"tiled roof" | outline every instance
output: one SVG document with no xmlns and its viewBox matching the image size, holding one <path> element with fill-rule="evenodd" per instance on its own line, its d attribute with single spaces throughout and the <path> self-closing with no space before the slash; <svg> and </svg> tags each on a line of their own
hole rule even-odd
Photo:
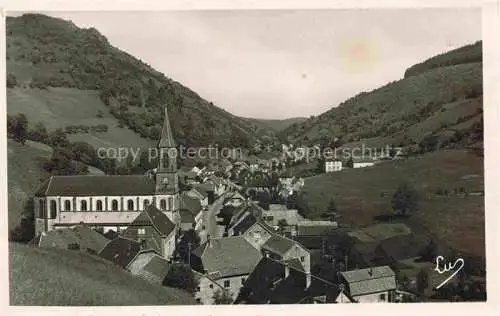
<svg viewBox="0 0 500 316">
<path fill-rule="evenodd" d="M 169 262 L 163 258 L 155 254 L 138 273 L 137 275 L 142 278 L 154 283 L 162 284 L 162 283 L 166 276 L 171 266 Z"/>
<path fill-rule="evenodd" d="M 377 255 L 381 255 L 385 256 L 390 259 L 398 261 L 410 258 L 418 257 L 421 250 L 426 244 L 426 242 L 420 242 L 415 238 L 413 234 L 408 235 L 396 236 L 380 241 L 377 251 Z"/>
<path fill-rule="evenodd" d="M 300 236 L 320 236 L 325 234 L 334 229 L 335 229 L 335 226 L 331 225 L 303 225 L 299 224 L 297 227 L 297 234 Z"/>
<path fill-rule="evenodd" d="M 341 272 L 342 277 L 347 281 L 350 295 L 355 296 L 372 293 L 382 292 L 384 291 L 396 289 L 396 282 L 394 270 L 387 266 L 379 266 L 370 268 Z"/>
<path fill-rule="evenodd" d="M 37 196 L 106 196 L 139 195 L 153 195 L 155 192 L 155 181 L 143 175 L 121 175 L 117 176 L 106 175 L 102 176 L 92 175 L 81 175 L 79 176 L 52 176 L 46 181 L 42 185 L 35 194 Z"/>
<path fill-rule="evenodd" d="M 192 212 L 186 209 L 180 209 L 179 214 L 180 212 L 181 223 L 193 223 L 196 221 Z"/>
<path fill-rule="evenodd" d="M 153 204 L 149 204 L 146 208 L 130 225 L 127 230 L 131 229 L 135 229 L 139 226 L 152 226 L 160 235 L 165 236 L 169 236 L 175 229 L 175 224 L 172 223 L 168 217 L 155 206 Z"/>
<path fill-rule="evenodd" d="M 289 275 L 285 279 L 285 267 L 284 262 L 277 261 L 264 256 L 245 283 L 245 286 L 236 302 L 246 302 L 252 304 L 264 304 L 268 303 L 275 304 L 290 304 L 302 302 L 308 298 L 312 298 L 318 296 L 326 296 L 326 302 L 333 302 L 340 292 L 339 288 L 334 284 L 330 283 L 315 276 L 311 276 L 311 283 L 308 289 L 306 286 L 306 274 L 301 270 L 294 269 L 294 267 L 290 266 Z"/>
<path fill-rule="evenodd" d="M 295 245 L 296 243 L 292 240 L 277 235 L 273 235 L 273 236 L 269 238 L 265 244 L 264 243 L 263 248 L 278 254 L 283 255 Z"/>
<path fill-rule="evenodd" d="M 202 209 L 201 203 L 199 199 L 191 197 L 185 194 L 181 195 L 180 203 L 180 207 L 184 209 L 189 210 L 192 214 L 197 215 Z"/>
<path fill-rule="evenodd" d="M 207 198 L 208 196 L 208 192 L 203 188 L 199 186 L 192 186 L 194 187 L 190 190 L 198 192 L 199 194 L 203 196 L 203 198 Z"/>
<path fill-rule="evenodd" d="M 78 244 L 81 250 L 90 250 L 96 253 L 102 250 L 109 241 L 109 240 L 99 233 L 87 227 L 81 226 L 77 226 L 70 228 L 57 229 L 45 233 L 39 234 L 32 244 L 38 247 L 47 248 L 55 247 L 57 248 L 68 249 L 68 245 L 73 244 Z"/>
<path fill-rule="evenodd" d="M 195 250 L 194 254 L 200 256 L 204 269 L 210 274 L 218 275 L 220 277 L 225 277 L 249 274 L 251 273 L 262 257 L 261 253 L 242 237 L 238 236 L 239 237 L 232 237 L 213 239 L 202 245 Z"/>
<path fill-rule="evenodd" d="M 123 237 L 119 237 L 109 242 L 99 254 L 99 256 L 116 264 L 122 267 L 122 268 L 126 268 L 134 258 L 139 252 L 141 248 L 140 243 Z"/>
</svg>

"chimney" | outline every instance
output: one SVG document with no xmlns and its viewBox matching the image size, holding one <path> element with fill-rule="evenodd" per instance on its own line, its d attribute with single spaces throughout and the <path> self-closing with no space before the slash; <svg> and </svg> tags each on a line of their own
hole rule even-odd
<svg viewBox="0 0 500 316">
<path fill-rule="evenodd" d="M 311 274 L 310 272 L 306 272 L 306 289 L 308 289 L 310 287 L 311 283 Z"/>
<path fill-rule="evenodd" d="M 286 263 L 284 264 L 285 270 L 285 275 L 284 277 L 285 279 L 289 277 L 290 271 L 290 269 L 288 263 Z"/>
</svg>

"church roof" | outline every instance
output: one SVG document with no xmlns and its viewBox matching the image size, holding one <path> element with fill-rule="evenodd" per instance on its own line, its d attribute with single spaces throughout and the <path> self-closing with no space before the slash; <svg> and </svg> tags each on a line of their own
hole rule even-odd
<svg viewBox="0 0 500 316">
<path fill-rule="evenodd" d="M 40 188 L 36 191 L 36 196 L 120 196 L 143 195 L 153 195 L 155 192 L 155 181 L 143 175 L 106 175 L 102 176 L 88 175 L 79 175 L 77 176 L 52 176 L 44 182 Z"/>
<path fill-rule="evenodd" d="M 158 147 L 163 148 L 171 148 L 175 147 L 175 143 L 171 129 L 170 122 L 168 114 L 167 107 L 165 107 L 165 111 L 164 122 L 162 130 L 161 136 Z"/>
</svg>

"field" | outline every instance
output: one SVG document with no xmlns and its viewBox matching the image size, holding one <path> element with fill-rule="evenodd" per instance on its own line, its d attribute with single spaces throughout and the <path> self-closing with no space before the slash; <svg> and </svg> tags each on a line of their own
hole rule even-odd
<svg viewBox="0 0 500 316">
<path fill-rule="evenodd" d="M 186 292 L 171 288 L 154 285 L 133 276 L 116 266 L 97 257 L 77 251 L 49 249 L 38 249 L 19 244 L 11 243 L 9 248 L 10 260 L 10 305 L 72 306 L 127 305 L 178 305 L 197 304 L 195 300 Z"/>
<path fill-rule="evenodd" d="M 392 196 L 399 184 L 405 182 L 411 183 L 419 194 L 419 209 L 410 218 L 401 220 L 415 232 L 428 234 L 446 242 L 452 248 L 475 255 L 484 256 L 485 232 L 484 196 L 454 194 L 454 191 L 463 188 L 468 192 L 484 191 L 484 177 L 483 158 L 464 150 L 449 150 L 435 152 L 403 160 L 387 162 L 371 167 L 359 169 L 347 169 L 337 172 L 306 178 L 300 204 L 306 216 L 312 218 L 319 217 L 327 208 L 330 198 L 334 199 L 338 209 L 345 219 L 356 228 L 390 220 L 392 212 L 391 205 Z M 435 194 L 439 190 L 450 192 L 448 196 Z"/>
<path fill-rule="evenodd" d="M 47 129 L 52 130 L 59 128 L 64 128 L 69 125 L 82 125 L 93 126 L 101 124 L 108 124 L 108 131 L 104 133 L 74 134 L 67 135 L 71 141 L 84 141 L 90 144 L 96 148 L 103 147 L 125 147 L 144 148 L 154 145 L 153 141 L 142 138 L 131 130 L 127 128 L 119 128 L 117 120 L 109 113 L 109 109 L 105 106 L 99 98 L 97 91 L 81 90 L 70 88 L 47 88 L 49 90 L 17 88 L 7 90 L 7 113 L 13 115 L 20 113 L 24 113 L 27 117 L 31 127 L 38 122 L 43 122 Z M 97 117 L 98 111 L 102 112 L 102 118 Z"/>
</svg>

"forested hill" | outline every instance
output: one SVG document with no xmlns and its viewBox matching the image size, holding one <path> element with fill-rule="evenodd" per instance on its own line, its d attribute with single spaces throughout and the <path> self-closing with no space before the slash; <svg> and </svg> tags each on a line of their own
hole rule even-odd
<svg viewBox="0 0 500 316">
<path fill-rule="evenodd" d="M 47 99 L 58 99 L 60 92 L 69 93 L 67 89 L 97 91 L 100 99 L 109 107 L 109 111 L 119 122 L 119 126 L 127 126 L 144 138 L 157 141 L 163 118 L 163 107 L 167 104 L 174 134 L 179 142 L 188 145 L 205 145 L 214 142 L 236 146 L 245 146 L 255 138 L 262 128 L 231 114 L 207 101 L 188 88 L 153 69 L 150 65 L 111 45 L 106 38 L 93 28 L 79 28 L 71 22 L 39 14 L 25 14 L 19 17 L 7 17 L 7 60 L 8 86 L 11 90 L 18 89 L 15 94 L 21 99 L 29 99 L 31 91 L 37 90 L 48 91 Z M 9 100 L 9 107 L 16 107 Z M 9 109 L 10 114 L 16 110 Z"/>
<path fill-rule="evenodd" d="M 423 152 L 431 151 L 442 148 L 482 147 L 483 130 L 482 47 L 481 42 L 470 45 L 438 55 L 402 71 L 404 78 L 387 84 L 370 92 L 362 92 L 325 112 L 304 122 L 291 125 L 280 134 L 293 142 L 306 143 L 324 143 L 336 137 L 342 139 L 344 143 L 352 144 L 362 142 L 372 146 L 382 146 L 391 145 L 405 147 Z"/>
</svg>

